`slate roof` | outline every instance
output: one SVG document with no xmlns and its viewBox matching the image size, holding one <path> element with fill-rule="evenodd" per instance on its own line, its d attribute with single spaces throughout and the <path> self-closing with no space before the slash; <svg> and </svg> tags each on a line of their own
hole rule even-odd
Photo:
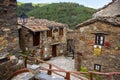
<svg viewBox="0 0 120 80">
<path fill-rule="evenodd" d="M 93 18 L 90 19 L 84 22 L 77 25 L 76 29 L 80 27 L 88 25 L 98 21 L 110 24 L 115 26 L 119 26 L 120 28 L 120 0 L 111 0 L 113 1 L 103 7 L 97 10 L 97 12 L 93 14 Z"/>
<path fill-rule="evenodd" d="M 97 12 L 93 14 L 93 17 L 112 17 L 118 15 L 120 15 L 120 0 L 111 0 L 113 1 L 103 7 L 97 10 Z"/>
<path fill-rule="evenodd" d="M 98 21 L 105 23 L 106 23 L 116 26 L 120 27 L 120 17 L 114 16 L 116 17 L 103 17 L 93 18 L 86 21 L 77 25 L 76 29 L 77 29 L 84 26 L 89 25 Z"/>
<path fill-rule="evenodd" d="M 23 26 L 26 28 L 27 28 L 34 32 L 39 31 L 44 31 L 49 30 L 50 27 L 67 27 L 67 25 L 65 24 L 59 23 L 54 21 L 50 21 L 45 19 L 28 19 L 26 24 L 24 25 L 21 24 L 20 21 L 21 20 L 18 20 L 18 24 L 22 25 Z"/>
</svg>

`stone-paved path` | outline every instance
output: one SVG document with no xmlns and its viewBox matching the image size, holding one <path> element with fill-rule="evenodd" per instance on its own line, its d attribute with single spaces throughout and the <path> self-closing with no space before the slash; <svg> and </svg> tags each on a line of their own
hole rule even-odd
<svg viewBox="0 0 120 80">
<path fill-rule="evenodd" d="M 68 57 L 61 56 L 57 57 L 50 58 L 52 59 L 48 61 L 46 61 L 53 64 L 65 70 L 71 71 L 75 71 L 74 66 L 74 59 L 71 58 L 73 57 Z M 79 80 L 79 79 L 72 76 L 71 75 L 71 80 Z M 41 64 L 41 66 L 48 67 L 47 65 L 43 64 Z M 61 73 L 59 74 L 65 75 L 67 74 Z M 54 76 L 56 76 L 55 74 Z M 57 77 L 58 77 L 58 76 L 57 75 Z"/>
</svg>

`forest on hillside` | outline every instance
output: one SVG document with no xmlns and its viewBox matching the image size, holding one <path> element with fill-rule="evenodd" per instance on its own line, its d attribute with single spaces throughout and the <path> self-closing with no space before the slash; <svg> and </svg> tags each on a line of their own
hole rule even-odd
<svg viewBox="0 0 120 80">
<path fill-rule="evenodd" d="M 40 4 L 24 3 L 20 3 L 20 2 L 16 5 L 18 5 L 17 11 L 17 15 L 20 16 L 20 13 L 21 15 L 24 11 L 25 15 L 26 13 L 28 17 L 33 16 L 36 18 L 42 19 L 46 19 L 59 22 L 67 24 L 71 29 L 73 29 L 77 26 L 76 25 L 92 17 L 92 15 L 96 10 L 92 8 L 86 7 L 82 5 L 80 5 L 76 3 L 69 3 L 71 2 L 67 3 L 64 2 L 60 3 L 44 4 Z"/>
</svg>

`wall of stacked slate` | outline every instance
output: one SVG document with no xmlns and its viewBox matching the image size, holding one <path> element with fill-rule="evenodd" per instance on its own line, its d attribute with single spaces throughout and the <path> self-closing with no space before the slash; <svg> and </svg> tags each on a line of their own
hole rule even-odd
<svg viewBox="0 0 120 80">
<path fill-rule="evenodd" d="M 17 70 L 21 69 L 25 67 L 24 64 L 23 60 L 19 60 L 19 62 L 17 58 L 16 59 L 10 60 L 6 62 L 0 64 L 0 80 L 6 80 Z"/>
<path fill-rule="evenodd" d="M 17 12 L 16 0 L 0 0 L 0 54 L 11 53 L 15 53 L 17 52 L 19 48 L 18 43 L 18 38 L 17 25 L 17 21 L 16 10 Z"/>
<path fill-rule="evenodd" d="M 0 59 L 4 56 L 10 53 L 11 54 L 17 54 L 19 49 L 18 33 L 17 28 L 17 13 L 16 15 L 17 7 L 16 0 L 0 0 Z M 24 63 L 23 62 L 20 64 L 19 65 L 18 59 L 14 59 L 16 60 L 11 60 L 1 63 L 0 64 L 0 80 L 7 80 L 8 77 L 15 71 L 24 67 Z"/>
</svg>

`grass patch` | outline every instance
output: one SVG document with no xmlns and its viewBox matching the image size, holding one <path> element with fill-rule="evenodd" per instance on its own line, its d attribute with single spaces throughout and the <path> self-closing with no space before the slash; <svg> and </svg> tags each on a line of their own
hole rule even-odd
<svg viewBox="0 0 120 80">
<path fill-rule="evenodd" d="M 100 75 L 97 75 L 93 74 L 93 80 L 105 80 L 105 77 Z M 81 67 L 80 73 L 81 72 L 88 72 L 88 69 L 86 67 L 82 66 Z M 90 78 L 90 74 L 85 74 L 85 77 Z M 95 72 L 95 70 L 92 71 Z"/>
<path fill-rule="evenodd" d="M 81 72 L 88 72 L 88 69 L 86 67 L 82 66 L 81 67 L 80 73 Z M 85 74 L 85 75 L 88 79 L 90 76 L 90 74 Z"/>
</svg>

